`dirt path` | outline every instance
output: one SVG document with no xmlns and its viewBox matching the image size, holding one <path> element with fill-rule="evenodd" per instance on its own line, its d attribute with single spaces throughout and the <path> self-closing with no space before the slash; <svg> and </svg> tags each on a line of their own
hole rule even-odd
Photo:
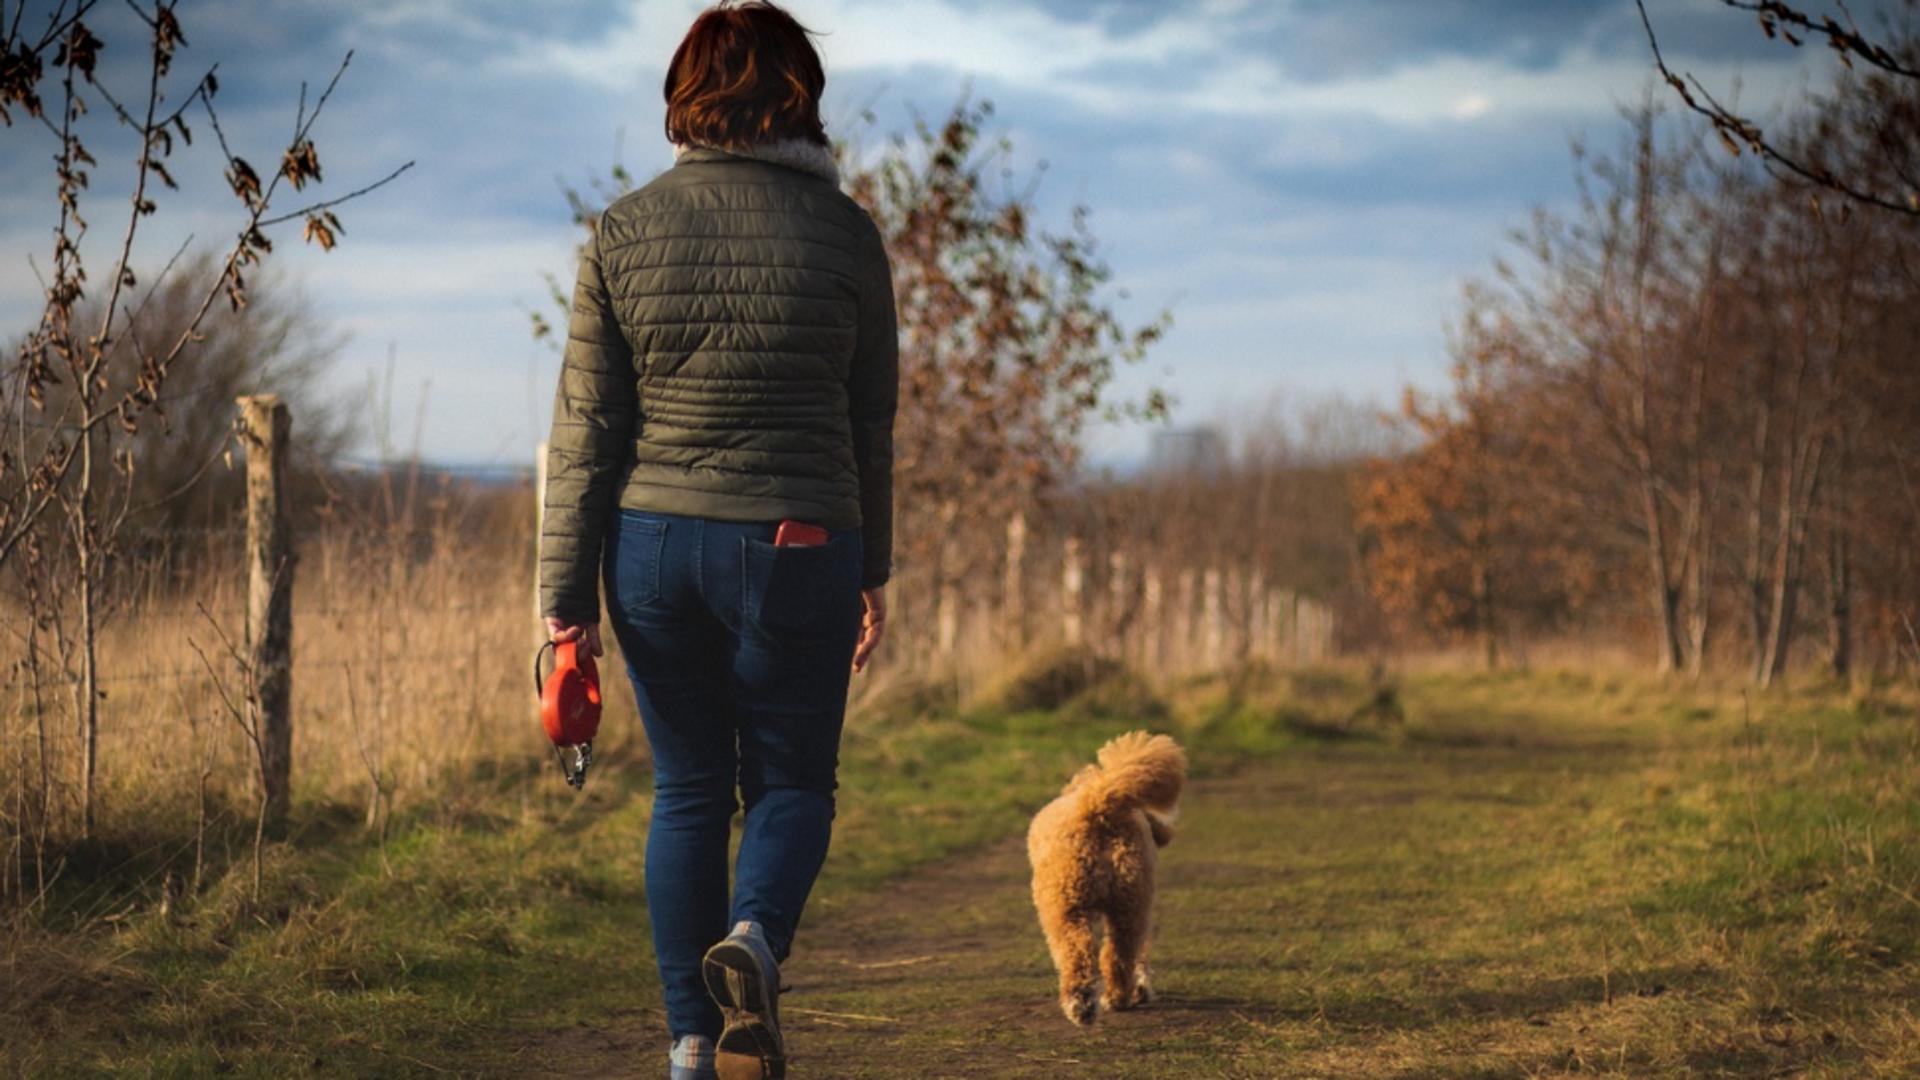
<svg viewBox="0 0 1920 1080">
<path fill-rule="evenodd" d="M 1241 1029 L 1274 1006 L 1253 993 L 1239 1000 L 1195 995 L 1181 975 L 1177 935 L 1169 927 L 1154 957 L 1163 996 L 1147 1009 L 1103 1016 L 1094 1030 L 1076 1029 L 1063 1018 L 1055 1002 L 1055 979 L 1029 897 L 1024 838 L 1015 837 L 962 859 L 949 860 L 822 918 L 805 953 L 789 964 L 792 992 L 785 1001 L 795 1077 L 1046 1077 L 1103 1074 L 1083 1069 L 1114 1053 L 1138 1054 L 1195 1036 L 1197 1028 Z M 1163 911 L 1181 910 L 1195 875 L 1239 881 L 1252 901 L 1258 875 L 1215 861 L 1190 837 L 1181 837 L 1165 855 Z M 1271 802 L 1265 776 L 1196 787 L 1189 801 L 1190 820 L 1206 820 L 1234 802 Z"/>
<path fill-rule="evenodd" d="M 783 973 L 790 988 L 782 1003 L 795 1080 L 831 1078 L 1057 1077 L 1063 1075 L 1270 1076 L 1265 1067 L 1232 1062 L 1280 1010 L 1279 980 L 1220 963 L 1220 949 L 1238 953 L 1257 968 L 1266 966 L 1265 950 L 1278 942 L 1262 886 L 1272 884 L 1287 807 L 1309 797 L 1296 768 L 1262 767 L 1234 777 L 1193 784 L 1183 809 L 1183 831 L 1162 855 L 1161 933 L 1154 956 L 1161 997 L 1146 1009 L 1103 1017 L 1091 1031 L 1071 1027 L 1054 1004 L 1054 975 L 1031 907 L 1023 838 L 1015 836 L 979 851 L 935 864 L 870 894 L 825 898 L 810 908 L 798 950 Z M 625 1013 L 608 1029 L 568 1031 L 521 1060 L 556 1062 L 555 1075 L 611 1077 L 656 1076 L 663 1041 L 656 1009 Z M 1207 978 L 1195 978 L 1193 945 L 1205 941 Z M 1277 842 L 1250 849 L 1239 838 L 1252 834 Z M 1370 787 L 1390 780 L 1368 768 Z M 1183 1061 L 1202 1071 L 1179 1073 Z"/>
<path fill-rule="evenodd" d="M 1028 896 L 1024 848 L 1018 836 L 922 870 L 878 890 L 821 897 L 785 974 L 792 990 L 782 1001 L 795 1080 L 1851 1075 L 1844 1040 L 1754 1024 L 1755 1003 L 1774 983 L 1719 945 L 1714 922 L 1669 919 L 1641 898 L 1668 887 L 1692 857 L 1670 840 L 1638 848 L 1623 839 L 1661 819 L 1656 799 L 1682 775 L 1654 742 L 1596 731 L 1427 734 L 1394 744 L 1357 740 L 1311 746 L 1190 787 L 1179 834 L 1162 856 L 1154 980 L 1162 997 L 1141 1011 L 1108 1016 L 1090 1031 L 1071 1027 L 1053 1004 L 1053 976 Z M 664 1073 L 657 1011 L 631 1013 L 524 1060 L 565 1062 L 564 1075 L 653 1078 Z M 1895 1009 L 1898 978 L 1874 977 L 1874 1008 Z"/>
</svg>

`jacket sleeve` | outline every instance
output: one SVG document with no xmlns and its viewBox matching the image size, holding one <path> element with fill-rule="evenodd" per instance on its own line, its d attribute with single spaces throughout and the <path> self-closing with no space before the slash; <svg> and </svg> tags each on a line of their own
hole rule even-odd
<svg viewBox="0 0 1920 1080">
<path fill-rule="evenodd" d="M 547 457 L 539 557 L 541 613 L 577 624 L 599 622 L 600 602 L 598 583 L 602 541 L 632 447 L 637 410 L 636 376 L 630 347 L 612 311 L 600 264 L 600 237 L 596 231 L 580 261 L 554 405 Z"/>
<path fill-rule="evenodd" d="M 862 588 L 883 585 L 890 577 L 892 558 L 893 430 L 898 398 L 898 333 L 891 265 L 878 229 L 868 229 L 860 279 L 857 341 L 848 376 L 848 394 L 854 457 L 859 474 L 863 553 Z"/>
</svg>

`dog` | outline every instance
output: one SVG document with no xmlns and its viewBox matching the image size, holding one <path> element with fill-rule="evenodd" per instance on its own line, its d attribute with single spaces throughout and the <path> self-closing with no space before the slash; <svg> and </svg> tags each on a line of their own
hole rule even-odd
<svg viewBox="0 0 1920 1080">
<path fill-rule="evenodd" d="M 1157 850 L 1170 842 L 1187 766 L 1184 750 L 1168 735 L 1134 731 L 1109 740 L 1097 753 L 1096 762 L 1079 769 L 1056 798 L 1036 813 L 1027 832 L 1033 899 L 1059 980 L 1059 1004 L 1074 1025 L 1091 1025 L 1100 1006 L 1110 1011 L 1127 1010 L 1152 999 L 1147 961 Z M 1096 970 L 1095 929 L 1103 921 L 1105 928 Z"/>
</svg>

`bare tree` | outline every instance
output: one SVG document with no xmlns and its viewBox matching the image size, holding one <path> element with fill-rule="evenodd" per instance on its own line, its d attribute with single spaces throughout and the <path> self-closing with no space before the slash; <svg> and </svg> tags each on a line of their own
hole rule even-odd
<svg viewBox="0 0 1920 1080">
<path fill-rule="evenodd" d="M 216 107 L 218 72 L 210 66 L 178 95 L 173 62 L 187 42 L 175 0 L 127 1 L 146 29 L 139 90 L 115 89 L 101 60 L 111 47 L 88 26 L 99 0 L 57 0 L 40 28 L 26 26 L 26 4 L 0 5 L 0 119 L 11 129 L 16 112 L 53 138 L 56 187 L 54 241 L 42 313 L 0 386 L 0 568 L 38 533 L 49 512 L 57 512 L 57 536 L 45 538 L 73 552 L 78 670 L 74 689 L 83 749 L 80 767 L 81 833 L 92 833 L 99 674 L 99 589 L 115 553 L 115 536 L 132 509 L 132 484 L 113 485 L 110 476 L 133 477 L 139 466 L 137 435 L 163 422 L 169 378 L 221 297 L 236 311 L 248 302 L 248 275 L 272 248 L 269 229 L 300 220 L 306 239 L 330 250 L 344 231 L 333 209 L 394 179 L 412 162 L 350 193 L 285 210 L 285 189 L 298 193 L 323 179 L 314 130 L 351 58 L 350 52 L 311 104 L 303 85 L 291 136 L 265 178 L 227 142 Z M 239 207 L 233 241 L 179 318 L 154 340 L 133 305 L 144 223 L 157 211 L 162 189 L 178 189 L 170 165 L 204 119 Z M 89 146 L 101 142 L 91 116 L 104 105 L 103 115 L 132 137 L 134 152 L 124 218 L 107 272 L 90 274 L 81 254 L 91 177 L 103 168 Z M 147 294 L 153 296 L 180 264 L 179 252 L 163 265 Z"/>
</svg>

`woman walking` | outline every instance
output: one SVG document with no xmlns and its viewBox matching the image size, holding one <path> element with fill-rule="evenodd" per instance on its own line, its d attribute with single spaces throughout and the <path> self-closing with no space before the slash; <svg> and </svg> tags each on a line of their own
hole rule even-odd
<svg viewBox="0 0 1920 1080">
<path fill-rule="evenodd" d="M 773 3 L 720 4 L 699 16 L 674 54 L 665 79 L 666 129 L 676 164 L 604 211 L 580 263 L 552 424 L 540 559 L 542 604 L 552 638 L 600 647 L 600 583 L 653 753 L 654 801 L 645 860 L 646 894 L 667 1015 L 674 1079 L 784 1076 L 786 1054 L 778 1022 L 779 966 L 788 956 L 804 903 L 828 850 L 840 734 L 851 673 L 865 665 L 883 632 L 891 551 L 892 431 L 897 395 L 897 329 L 889 262 L 873 220 L 841 190 L 818 110 L 825 74 L 805 28 Z M 746 812 L 729 891 L 727 856 L 731 817 Z"/>
</svg>

